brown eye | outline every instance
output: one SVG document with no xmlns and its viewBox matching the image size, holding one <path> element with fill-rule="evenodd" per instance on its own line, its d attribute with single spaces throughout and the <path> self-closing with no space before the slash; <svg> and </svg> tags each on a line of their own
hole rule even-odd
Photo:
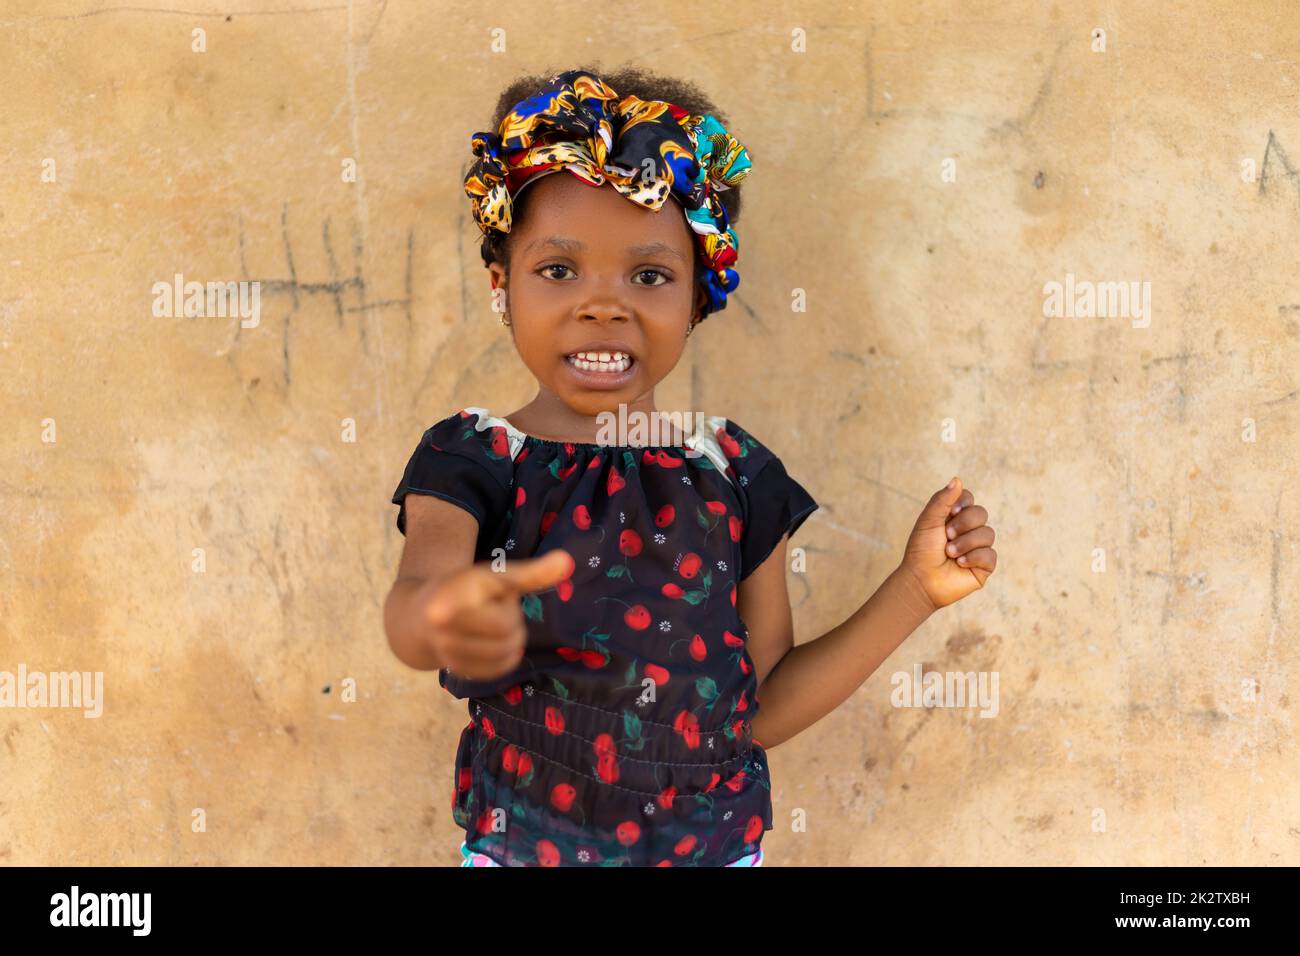
<svg viewBox="0 0 1300 956">
<path fill-rule="evenodd" d="M 638 276 L 645 275 L 654 275 L 662 277 L 664 281 L 662 282 L 644 283 L 637 283 L 655 286 L 665 284 L 670 281 L 666 275 L 658 270 L 652 269 L 648 269 L 646 270 L 642 270 L 637 273 Z"/>
<path fill-rule="evenodd" d="M 546 274 L 549 278 L 562 279 L 563 277 L 550 274 L 550 271 L 556 269 L 567 270 L 571 271 L 568 266 L 557 263 L 542 266 L 538 271 L 539 274 Z"/>
</svg>

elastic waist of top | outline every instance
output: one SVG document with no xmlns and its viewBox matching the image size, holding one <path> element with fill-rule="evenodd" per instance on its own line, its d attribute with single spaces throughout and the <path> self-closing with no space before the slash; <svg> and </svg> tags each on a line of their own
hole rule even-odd
<svg viewBox="0 0 1300 956">
<path fill-rule="evenodd" d="M 715 706 L 716 715 L 707 712 L 678 710 L 667 723 L 664 714 L 649 703 L 640 708 L 635 697 L 629 696 L 629 706 L 618 712 L 559 697 L 531 683 L 525 683 L 515 704 L 505 697 L 469 698 L 470 713 L 489 736 L 498 736 L 526 750 L 552 754 L 560 748 L 576 756 L 614 754 L 623 766 L 640 762 L 700 769 L 733 770 L 749 759 L 753 745 L 749 716 L 726 712 L 721 701 Z"/>
</svg>

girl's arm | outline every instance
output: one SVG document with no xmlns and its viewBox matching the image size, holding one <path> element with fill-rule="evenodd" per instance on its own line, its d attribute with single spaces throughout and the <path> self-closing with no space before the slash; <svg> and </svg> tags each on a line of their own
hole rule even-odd
<svg viewBox="0 0 1300 956">
<path fill-rule="evenodd" d="M 819 638 L 794 647 L 785 577 L 785 539 L 742 584 L 736 605 L 749 630 L 750 655 L 760 680 L 759 712 L 751 724 L 751 736 L 767 751 L 801 732 L 846 700 L 931 613 L 979 589 L 996 566 L 993 529 L 986 524 L 987 510 L 973 504 L 973 496 L 956 478 L 927 502 L 910 535 L 902 562 L 853 616 Z"/>
<path fill-rule="evenodd" d="M 760 663 L 753 649 L 750 654 L 760 675 L 759 712 L 752 722 L 751 735 L 766 751 L 786 741 L 833 711 L 856 690 L 905 639 L 935 610 L 916 577 L 901 564 L 850 618 L 817 639 L 789 648 L 778 658 Z M 783 615 L 768 597 L 759 596 L 764 588 L 785 590 L 785 542 L 743 583 L 737 606 L 749 596 L 748 606 L 766 606 L 779 622 Z M 757 635 L 759 645 L 765 649 L 781 642 L 766 626 L 750 627 L 751 642 Z M 788 621 L 790 612 L 787 598 L 783 616 Z M 767 616 L 754 616 L 753 621 L 767 623 Z M 778 624 L 774 631 L 785 630 Z"/>
<path fill-rule="evenodd" d="M 407 516 L 405 541 L 395 581 L 385 602 L 384 623 L 390 647 L 399 660 L 417 670 L 435 670 L 445 666 L 430 645 L 425 614 L 434 590 L 439 582 L 473 563 L 474 551 L 479 528 L 477 519 L 467 511 L 442 499 L 426 495 L 409 494 L 405 503 Z"/>
</svg>

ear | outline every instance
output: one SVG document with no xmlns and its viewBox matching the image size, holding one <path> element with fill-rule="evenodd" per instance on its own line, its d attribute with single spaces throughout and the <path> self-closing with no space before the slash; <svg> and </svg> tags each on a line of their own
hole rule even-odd
<svg viewBox="0 0 1300 956">
<path fill-rule="evenodd" d="M 692 324 L 698 324 L 702 319 L 704 309 L 708 302 L 708 294 L 706 290 L 701 287 L 697 287 L 692 316 Z"/>
<path fill-rule="evenodd" d="M 494 304 L 498 295 L 504 296 L 504 288 L 506 277 L 506 273 L 504 267 L 498 262 L 492 262 L 488 266 Z M 504 303 L 508 308 L 508 300 Z M 500 293 L 496 290 L 502 290 Z"/>
</svg>

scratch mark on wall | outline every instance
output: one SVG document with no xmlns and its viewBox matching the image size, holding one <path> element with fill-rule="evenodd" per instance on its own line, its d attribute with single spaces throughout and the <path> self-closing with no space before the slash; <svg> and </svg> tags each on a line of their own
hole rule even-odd
<svg viewBox="0 0 1300 956">
<path fill-rule="evenodd" d="M 249 274 L 246 255 L 245 230 L 241 215 L 238 235 L 241 279 L 260 283 L 262 296 L 289 295 L 293 304 L 285 318 L 282 343 L 283 379 L 286 386 L 291 385 L 292 320 L 304 305 L 304 298 L 322 294 L 331 297 L 340 329 L 345 314 L 365 313 L 372 321 L 375 310 L 392 307 L 405 309 L 409 328 L 412 322 L 414 231 L 408 228 L 403 285 L 405 294 L 399 298 L 369 300 L 369 287 L 363 270 L 364 248 L 361 230 L 354 228 L 352 276 L 344 277 L 333 247 L 332 222 L 327 218 L 322 225 L 321 238 L 330 277 L 328 281 L 306 281 L 299 276 L 288 219 L 288 204 L 284 203 L 281 214 L 281 239 L 288 277 L 256 278 Z M 356 326 L 362 352 L 369 352 L 365 321 Z M 347 305 L 344 298 L 351 290 L 358 304 Z M 235 321 L 232 343 L 238 339 L 241 325 Z"/>
<path fill-rule="evenodd" d="M 364 311 L 367 305 L 367 291 L 364 276 L 364 262 L 366 246 L 365 241 L 365 223 L 354 223 L 353 230 L 353 278 L 357 280 L 360 298 L 359 308 Z M 365 322 L 363 321 L 357 324 L 363 352 L 368 351 L 367 346 Z"/>
<path fill-rule="evenodd" d="M 455 231 L 458 272 L 460 279 L 461 321 L 466 322 L 470 320 L 469 297 L 468 288 L 466 282 L 466 269 L 464 243 L 464 222 L 462 217 L 458 217 L 457 226 Z M 473 226 L 477 230 L 478 226 Z"/>
<path fill-rule="evenodd" d="M 382 611 L 382 606 L 378 597 L 381 591 L 376 585 L 373 579 L 368 562 L 363 552 L 361 556 L 361 566 L 367 585 L 367 592 L 370 597 L 372 606 Z"/>
<path fill-rule="evenodd" d="M 892 543 L 884 541 L 878 537 L 865 533 L 854 528 L 844 526 L 822 515 L 823 508 L 810 515 L 808 521 L 823 525 L 852 538 L 856 541 L 866 544 L 880 550 L 887 550 L 893 547 Z"/>
<path fill-rule="evenodd" d="M 1276 154 L 1277 162 L 1281 164 L 1282 170 L 1278 176 L 1290 181 L 1297 191 L 1297 198 L 1300 203 L 1300 173 L 1291 163 L 1287 154 L 1271 129 L 1268 134 L 1264 156 L 1260 167 L 1258 192 L 1261 196 L 1267 194 L 1271 158 Z"/>
<path fill-rule="evenodd" d="M 865 79 L 864 83 L 865 115 L 866 120 L 873 120 L 890 118 L 895 115 L 895 110 L 891 109 L 882 111 L 875 108 L 875 68 L 873 50 L 876 28 L 873 22 L 863 46 L 862 60 Z"/>
<path fill-rule="evenodd" d="M 282 334 L 283 374 L 286 387 L 291 385 L 290 337 L 291 321 L 300 304 L 297 287 L 297 276 L 287 224 L 287 212 L 288 206 L 287 202 L 282 204 L 281 221 L 281 229 L 286 261 L 291 283 L 289 289 L 293 302 L 293 307 L 285 318 Z"/>
<path fill-rule="evenodd" d="M 1052 93 L 1052 87 L 1060 56 L 1071 40 L 1063 36 L 1058 42 L 1042 78 L 1028 107 L 1020 114 L 1005 121 L 992 132 L 996 135 L 1003 135 L 1010 132 L 1023 136 L 1038 116 Z"/>
<path fill-rule="evenodd" d="M 172 15 L 196 19 L 220 19 L 229 22 L 232 17 L 294 15 L 341 11 L 348 8 L 342 5 L 302 8 L 244 11 L 233 14 L 222 12 L 197 11 L 184 9 L 128 6 L 103 8 L 74 14 L 31 17 L 0 21 L 0 27 L 58 21 L 81 20 L 108 14 L 127 13 Z"/>
<path fill-rule="evenodd" d="M 347 7 L 346 64 L 346 83 L 350 114 L 349 128 L 352 148 L 358 171 L 355 184 L 359 243 L 362 250 L 368 247 L 366 232 L 369 222 L 365 170 L 361 149 L 360 114 L 357 91 L 357 71 L 354 17 L 354 3 L 350 0 Z M 375 416 L 380 438 L 380 461 L 389 461 L 385 423 L 385 374 L 373 375 L 375 395 Z M 375 324 L 376 354 L 381 362 L 385 353 L 383 338 L 383 324 L 375 311 L 369 309 L 361 324 L 363 331 L 368 321 Z M 361 255 L 357 255 L 357 276 L 362 274 Z M 368 35 L 362 43 L 369 40 Z"/>
<path fill-rule="evenodd" d="M 326 254 L 332 284 L 338 284 L 340 277 L 340 270 L 332 246 L 330 235 L 330 221 L 327 217 L 322 226 L 322 241 Z M 343 323 L 343 309 L 341 289 L 336 288 L 332 291 L 336 314 L 337 324 L 341 330 Z"/>
<path fill-rule="evenodd" d="M 370 42 L 377 30 L 387 8 L 388 0 L 378 0 L 378 9 L 370 29 L 365 35 L 363 40 L 363 44 L 368 46 Z"/>
<path fill-rule="evenodd" d="M 413 321 L 413 266 L 414 244 L 414 227 L 408 227 L 406 247 L 406 261 L 403 286 L 404 294 L 404 308 L 406 316 L 408 343 L 414 332 Z"/>
<path fill-rule="evenodd" d="M 751 308 L 740 291 L 732 292 L 728 297 L 728 304 L 735 303 L 744 311 L 746 317 L 750 319 L 759 327 L 760 331 L 767 332 L 767 327 L 757 312 Z"/>
</svg>

